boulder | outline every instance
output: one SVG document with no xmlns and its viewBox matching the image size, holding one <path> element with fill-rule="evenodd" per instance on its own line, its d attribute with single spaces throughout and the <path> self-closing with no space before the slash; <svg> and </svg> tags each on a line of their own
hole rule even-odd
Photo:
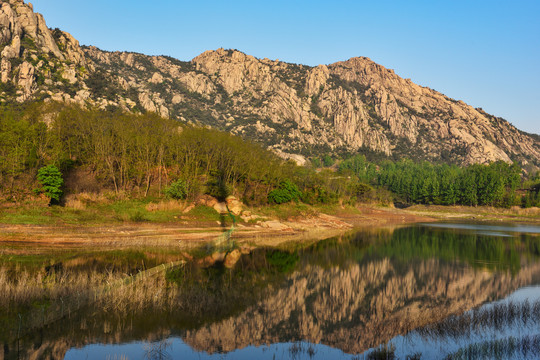
<svg viewBox="0 0 540 360">
<path fill-rule="evenodd" d="M 224 261 L 224 266 L 228 268 L 233 268 L 238 261 L 241 257 L 242 254 L 239 249 L 235 249 L 227 254 Z"/>
<path fill-rule="evenodd" d="M 243 207 L 243 203 L 233 196 L 230 196 L 226 198 L 226 203 L 229 209 L 232 213 L 236 215 L 240 215 L 242 212 Z"/>
<path fill-rule="evenodd" d="M 218 213 L 223 214 L 228 213 L 227 206 L 228 205 L 224 202 L 217 202 L 213 207 Z"/>
</svg>

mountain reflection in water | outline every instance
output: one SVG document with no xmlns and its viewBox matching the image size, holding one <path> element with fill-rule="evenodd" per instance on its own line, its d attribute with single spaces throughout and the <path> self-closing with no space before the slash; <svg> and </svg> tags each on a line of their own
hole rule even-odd
<svg viewBox="0 0 540 360">
<path fill-rule="evenodd" d="M 125 307 L 120 311 L 110 311 L 101 303 L 91 306 L 26 336 L 17 343 L 10 342 L 4 346 L 4 359 L 19 358 L 58 358 L 81 359 L 98 357 L 157 358 L 168 356 L 187 358 L 249 358 L 352 358 L 402 335 L 438 323 L 489 302 L 504 298 L 519 288 L 540 283 L 540 238 L 534 232 L 524 233 L 514 232 L 512 237 L 489 236 L 479 231 L 443 227 L 413 226 L 394 230 L 383 229 L 360 232 L 326 240 L 296 251 L 257 249 L 242 256 L 233 269 L 228 269 L 220 264 L 204 268 L 193 263 L 145 281 L 160 281 L 171 295 L 172 302 L 164 308 L 156 307 L 148 295 L 147 306 Z"/>
</svg>

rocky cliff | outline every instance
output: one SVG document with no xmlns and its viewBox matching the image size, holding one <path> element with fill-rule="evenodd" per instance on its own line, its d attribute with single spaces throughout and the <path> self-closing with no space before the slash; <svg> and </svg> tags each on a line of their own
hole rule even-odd
<svg viewBox="0 0 540 360">
<path fill-rule="evenodd" d="M 215 127 L 265 144 L 284 156 L 295 154 L 310 156 L 326 153 L 351 153 L 368 150 L 395 157 L 408 157 L 462 164 L 500 160 L 509 161 L 516 160 L 533 167 L 540 167 L 540 141 L 538 136 L 523 133 L 503 119 L 491 115 L 425 87 L 421 87 L 364 57 L 355 58 L 334 64 L 312 67 L 253 57 L 235 50 L 208 51 L 187 62 L 164 56 L 151 56 L 122 52 L 106 52 L 93 47 L 81 47 L 71 35 L 58 29 L 48 29 L 42 15 L 34 13 L 31 5 L 19 0 L 1 1 L 0 18 L 0 38 L 1 66 L 0 101 L 54 100 L 104 108 L 118 107 L 128 111 L 149 111 L 181 121 Z"/>
</svg>

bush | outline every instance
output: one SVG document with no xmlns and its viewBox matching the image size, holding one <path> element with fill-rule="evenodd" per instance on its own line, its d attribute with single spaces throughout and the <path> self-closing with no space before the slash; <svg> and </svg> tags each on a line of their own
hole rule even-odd
<svg viewBox="0 0 540 360">
<path fill-rule="evenodd" d="M 187 195 L 187 185 L 185 181 L 181 179 L 176 180 L 178 181 L 172 183 L 165 191 L 166 196 L 176 200 L 185 199 L 186 199 Z"/>
<path fill-rule="evenodd" d="M 325 167 L 329 167 L 333 165 L 335 162 L 335 160 L 331 157 L 329 155 L 325 155 L 323 158 L 323 164 Z"/>
<path fill-rule="evenodd" d="M 51 203 L 58 203 L 63 193 L 62 188 L 64 182 L 62 175 L 60 171 L 56 166 L 52 165 L 48 165 L 39 169 L 37 177 L 39 182 L 42 186 L 41 190 L 44 194 L 50 198 Z"/>
<path fill-rule="evenodd" d="M 301 195 L 301 193 L 296 184 L 295 184 L 289 180 L 284 180 L 280 185 L 278 189 L 273 190 L 268 194 L 268 198 L 269 202 L 279 204 L 286 203 L 295 200 L 295 201 L 299 199 Z"/>
<path fill-rule="evenodd" d="M 370 185 L 362 183 L 359 183 L 355 185 L 354 189 L 355 195 L 361 198 L 361 197 L 365 197 L 372 193 L 375 190 Z"/>
<path fill-rule="evenodd" d="M 337 194 L 321 186 L 317 185 L 307 190 L 302 194 L 301 200 L 307 204 L 314 205 L 317 203 L 325 204 L 329 204 L 337 202 L 338 198 Z"/>
</svg>

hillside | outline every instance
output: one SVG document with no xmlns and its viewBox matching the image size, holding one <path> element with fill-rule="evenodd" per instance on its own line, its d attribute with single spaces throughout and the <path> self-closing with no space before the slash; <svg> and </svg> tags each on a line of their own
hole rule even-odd
<svg viewBox="0 0 540 360">
<path fill-rule="evenodd" d="M 155 112 L 162 116 L 186 122 L 214 127 L 263 143 L 285 157 L 292 153 L 308 157 L 329 153 L 340 154 L 371 151 L 395 158 L 406 157 L 459 164 L 484 163 L 498 160 L 522 162 L 526 168 L 538 168 L 540 164 L 540 137 L 522 132 L 506 121 L 428 88 L 417 85 L 365 57 L 360 57 L 337 63 L 312 67 L 253 57 L 238 51 L 221 49 L 206 52 L 187 62 L 164 56 L 152 56 L 123 52 L 106 52 L 94 47 L 83 47 L 69 34 L 57 29 L 48 29 L 42 15 L 34 13 L 32 6 L 20 0 L 1 1 L 0 18 L 0 38 L 1 66 L 0 101 L 10 103 L 37 100 L 53 100 L 103 108 L 118 107 L 131 112 Z M 303 156 L 292 156 L 302 163 Z"/>
</svg>

